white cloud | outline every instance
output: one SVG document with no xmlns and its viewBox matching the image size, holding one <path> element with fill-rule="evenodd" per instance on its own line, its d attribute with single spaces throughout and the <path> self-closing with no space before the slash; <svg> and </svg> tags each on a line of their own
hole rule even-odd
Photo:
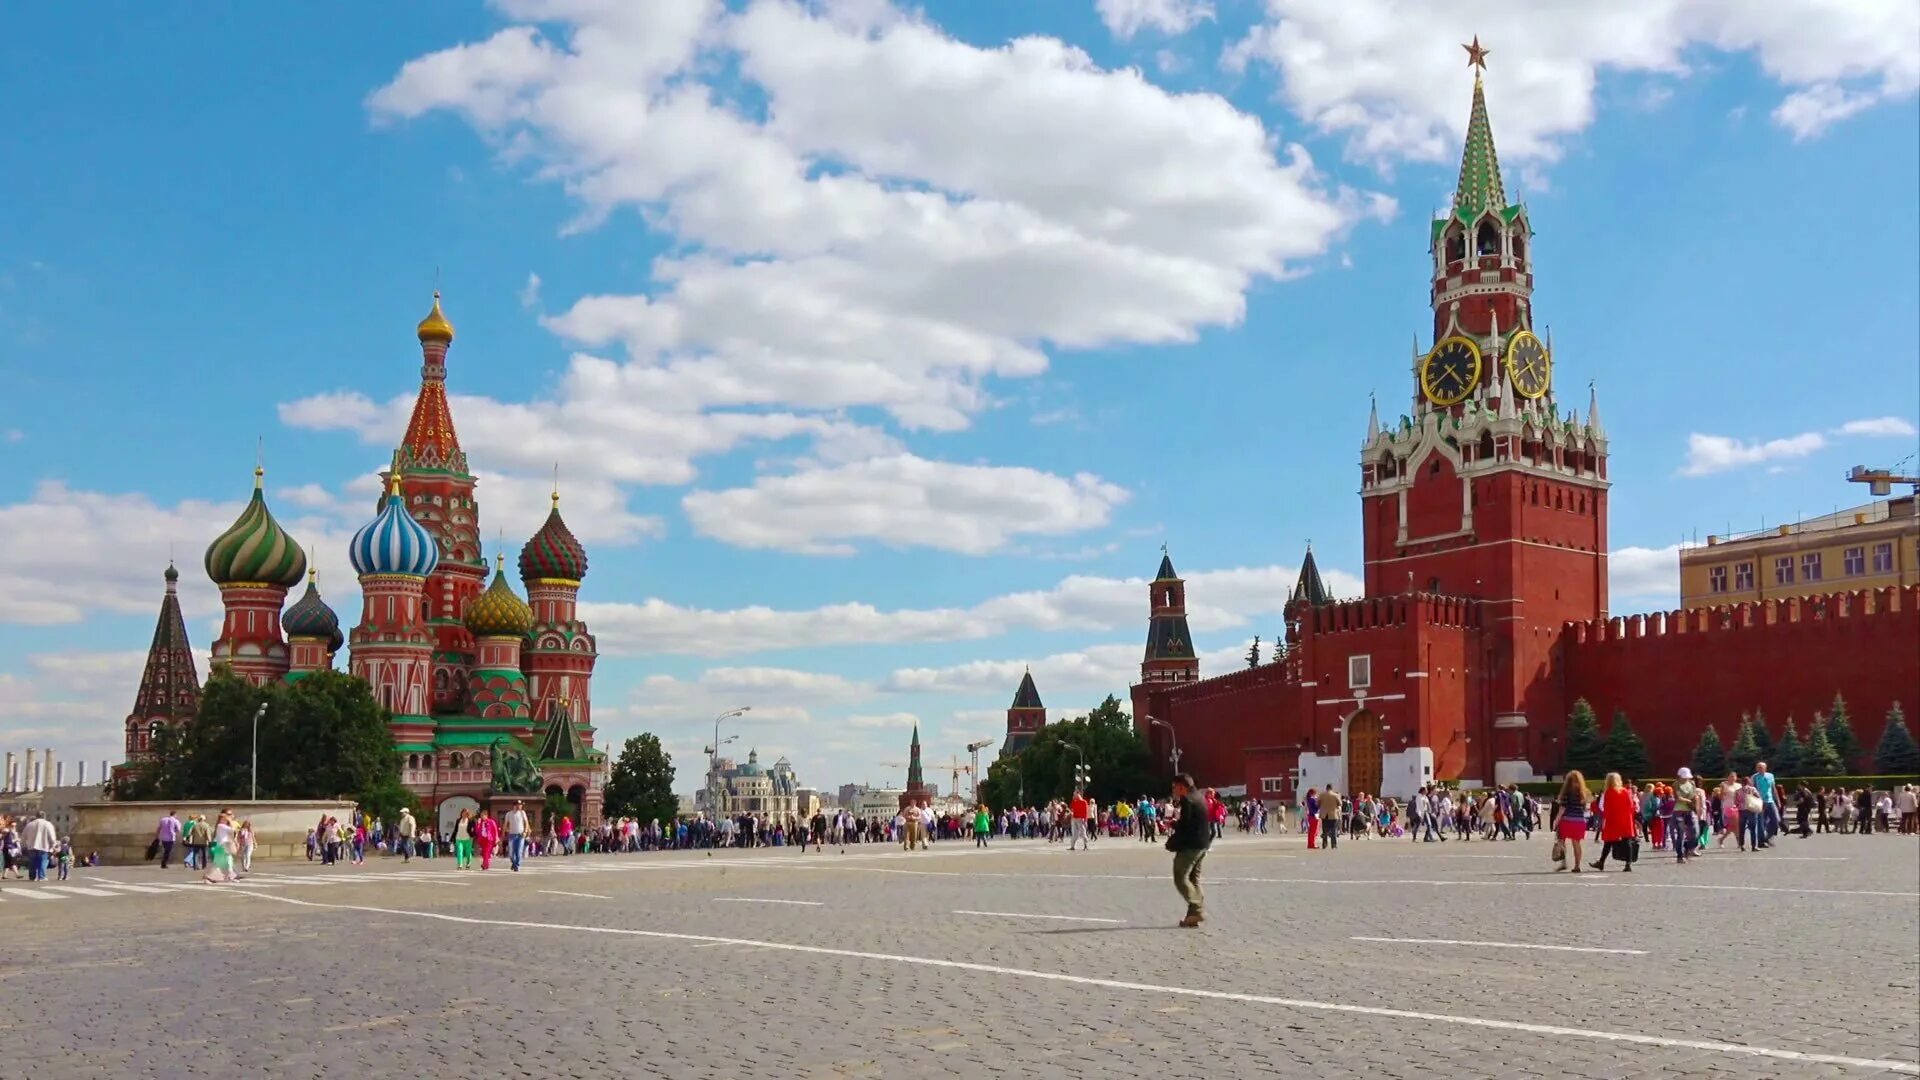
<svg viewBox="0 0 1920 1080">
<path fill-rule="evenodd" d="M 1920 434 L 1920 430 L 1909 420 L 1894 416 L 1850 420 L 1836 428 L 1834 434 L 1845 436 L 1874 437 L 1901 437 L 1910 438 Z"/>
<path fill-rule="evenodd" d="M 1314 0 L 1267 0 L 1267 20 L 1228 50 L 1224 61 L 1235 70 L 1258 62 L 1278 71 L 1280 97 L 1298 114 L 1323 131 L 1348 135 L 1352 152 L 1366 158 L 1440 160 L 1455 152 L 1466 120 L 1464 56 L 1453 44 L 1483 32 L 1493 53 L 1486 76 L 1502 158 L 1554 160 L 1566 136 L 1584 130 L 1594 118 L 1594 88 L 1603 73 L 1686 77 L 1696 49 L 1754 54 L 1765 73 L 1791 91 L 1774 113 L 1775 121 L 1802 138 L 1870 105 L 1911 95 L 1920 87 L 1920 6 L 1871 0 L 1776 0 L 1762 5 L 1736 0 L 1650 0 L 1629 5 L 1570 3 L 1511 4 L 1495 0 L 1348 0 L 1334 5 Z M 1458 85 L 1457 95 L 1434 90 Z"/>
<path fill-rule="evenodd" d="M 1687 460 L 1681 471 L 1682 475 L 1700 476 L 1751 465 L 1805 457 L 1822 449 L 1828 444 L 1825 436 L 1817 432 L 1807 432 L 1792 436 L 1762 441 L 1745 441 L 1729 436 L 1695 433 L 1689 434 Z"/>
<path fill-rule="evenodd" d="M 1084 52 L 1053 39 L 1026 36 L 994 49 L 975 48 L 885 4 L 803 6 L 783 0 L 756 0 L 733 12 L 714 2 L 588 7 L 509 5 L 508 15 L 533 23 L 411 61 L 368 101 L 377 119 L 403 120 L 442 110 L 458 113 L 512 161 L 563 184 L 583 209 L 573 228 L 591 228 L 627 207 L 676 241 L 643 292 L 582 297 L 547 325 L 586 347 L 624 346 L 627 365 L 597 369 L 576 358 L 573 377 L 628 384 L 626 394 L 604 394 L 608 416 L 563 411 L 522 417 L 541 440 L 613 426 L 639 435 L 664 423 L 676 454 L 710 453 L 783 424 L 796 435 L 794 417 L 732 416 L 723 438 L 688 438 L 675 429 L 704 426 L 678 414 L 741 407 L 827 411 L 859 406 L 881 407 L 908 428 L 956 429 L 989 402 L 985 379 L 1034 376 L 1046 368 L 1044 348 L 1193 340 L 1203 328 L 1238 322 L 1249 286 L 1319 256 L 1355 220 L 1391 213 L 1390 201 L 1328 187 L 1299 148 L 1278 143 L 1259 121 L 1216 95 L 1166 93 L 1134 70 L 1101 71 Z M 736 107 L 737 88 L 708 84 L 725 71 L 765 107 Z M 686 482 L 687 471 L 654 467 L 643 482 Z M 635 424 L 621 424 L 617 411 L 650 405 Z"/>
<path fill-rule="evenodd" d="M 909 712 L 895 712 L 883 714 L 860 714 L 850 715 L 845 718 L 845 723 L 852 728 L 867 730 L 905 730 L 910 729 L 920 723 L 919 717 Z"/>
<path fill-rule="evenodd" d="M 745 655 L 782 649 L 981 640 L 1017 630 L 1095 632 L 1129 630 L 1141 626 L 1147 614 L 1147 580 L 1072 575 L 1048 589 L 1001 595 L 967 607 L 883 610 L 864 603 L 835 604 L 812 609 L 780 610 L 758 606 L 723 611 L 686 607 L 655 598 L 639 603 L 586 603 L 581 606 L 605 654 L 638 656 L 672 654 L 707 656 Z M 1295 567 L 1269 566 L 1196 572 L 1188 576 L 1189 623 L 1199 633 L 1242 628 L 1258 630 L 1264 620 L 1274 620 L 1270 637 L 1298 575 Z M 1322 570 L 1327 586 L 1339 596 L 1360 595 L 1363 583 L 1351 573 Z"/>
<path fill-rule="evenodd" d="M 15 428 L 8 428 L 0 432 L 0 440 L 10 444 L 22 442 L 26 437 L 25 433 L 21 429 Z"/>
<path fill-rule="evenodd" d="M 1828 447 L 1834 438 L 1879 437 L 1912 437 L 1920 433 L 1912 422 L 1896 415 L 1852 420 L 1824 432 L 1813 431 L 1767 440 L 1745 440 L 1723 435 L 1692 433 L 1688 436 L 1688 454 L 1680 475 L 1701 476 L 1748 466 L 1767 464 L 1776 472 L 1781 466 L 1777 463 L 1806 457 Z"/>
<path fill-rule="evenodd" d="M 1177 35 L 1185 32 L 1202 21 L 1214 19 L 1214 8 L 1210 0 L 1096 0 L 1097 11 L 1106 26 L 1118 39 L 1129 39 L 1142 30 L 1151 29 L 1167 35 Z"/>
<path fill-rule="evenodd" d="M 1088 474 L 1062 477 L 1028 468 L 953 464 L 902 453 L 843 465 L 806 469 L 786 476 L 761 476 L 750 487 L 688 493 L 681 505 L 699 532 L 740 547 L 781 549 L 811 554 L 848 555 L 857 550 L 854 540 L 874 540 L 896 547 L 921 546 L 976 555 L 993 552 L 1021 534 L 1060 535 L 1106 524 L 1114 508 L 1128 499 L 1126 490 Z"/>
<path fill-rule="evenodd" d="M 518 299 L 522 307 L 528 310 L 535 310 L 540 306 L 542 281 L 537 273 L 530 272 L 526 282 L 518 294 Z"/>
<path fill-rule="evenodd" d="M 1608 562 L 1610 595 L 1616 599 L 1638 599 L 1669 603 L 1676 602 L 1679 591 L 1679 543 L 1661 548 L 1631 546 L 1611 550 Z"/>
<path fill-rule="evenodd" d="M 146 654 L 144 650 L 78 651 L 26 655 L 22 674 L 0 673 L 0 699 L 6 702 L 5 714 L 0 714 L 0 745 L 15 750 L 52 748 L 57 760 L 66 761 L 68 783 L 76 779 L 78 762 L 87 761 L 89 783 L 99 780 L 99 761 L 119 762 L 124 759 L 124 719 L 135 697 Z M 204 679 L 209 658 L 204 650 L 196 650 L 196 665 Z"/>
</svg>

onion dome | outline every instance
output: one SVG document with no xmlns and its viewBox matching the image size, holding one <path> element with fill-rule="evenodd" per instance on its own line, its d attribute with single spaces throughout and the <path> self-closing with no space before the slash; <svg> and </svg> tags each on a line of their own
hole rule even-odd
<svg viewBox="0 0 1920 1080">
<path fill-rule="evenodd" d="M 530 606 L 513 591 L 504 573 L 504 554 L 497 557 L 496 574 L 490 587 L 468 602 L 464 618 L 467 629 L 477 636 L 500 636 L 523 637 L 531 631 L 534 617 Z"/>
<path fill-rule="evenodd" d="M 545 579 L 555 579 L 579 583 L 589 568 L 585 551 L 562 519 L 558 510 L 558 491 L 552 494 L 552 508 L 545 522 L 524 547 L 519 557 L 519 570 L 524 583 Z"/>
<path fill-rule="evenodd" d="M 282 629 L 291 637 L 325 638 L 329 641 L 329 652 L 337 652 L 345 639 L 340 629 L 338 615 L 321 599 L 315 580 L 318 571 L 308 570 L 308 586 L 302 597 L 286 610 L 282 617 Z"/>
<path fill-rule="evenodd" d="M 210 544 L 205 554 L 204 565 L 209 578 L 218 585 L 260 584 L 288 588 L 299 583 L 308 568 L 303 549 L 281 528 L 268 509 L 263 494 L 264 468 L 254 469 L 255 485 L 251 500 L 233 524 Z"/>
<path fill-rule="evenodd" d="M 417 337 L 423 343 L 430 342 L 451 343 L 454 337 L 454 327 L 443 313 L 440 302 L 440 294 L 437 289 L 433 295 L 433 304 L 429 314 L 417 325 Z"/>
<path fill-rule="evenodd" d="M 437 567 L 439 559 L 437 544 L 432 534 L 414 518 L 406 508 L 400 490 L 401 478 L 397 469 L 391 473 L 389 494 L 379 514 L 356 533 L 349 544 L 350 561 L 359 575 L 402 575 L 426 577 Z"/>
</svg>

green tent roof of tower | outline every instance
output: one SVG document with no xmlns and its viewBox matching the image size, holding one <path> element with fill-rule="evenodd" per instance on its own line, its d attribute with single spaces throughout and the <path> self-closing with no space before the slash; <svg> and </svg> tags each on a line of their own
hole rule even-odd
<svg viewBox="0 0 1920 1080">
<path fill-rule="evenodd" d="M 1024 674 L 1015 696 L 1011 707 L 1017 709 L 1038 709 L 1044 707 L 1032 677 L 1029 669 Z"/>
<path fill-rule="evenodd" d="M 537 755 L 540 761 L 561 762 L 576 762 L 593 760 L 571 716 L 570 708 L 563 701 L 554 701 L 549 708 L 551 719 Z"/>
<path fill-rule="evenodd" d="M 1291 599 L 1305 602 L 1313 606 L 1321 606 L 1332 602 L 1333 597 L 1326 587 L 1319 571 L 1310 544 L 1308 546 Z"/>
<path fill-rule="evenodd" d="M 1156 575 L 1156 580 L 1179 580 L 1170 558 L 1170 554 L 1163 553 L 1163 557 Z"/>
<path fill-rule="evenodd" d="M 1491 212 L 1506 226 L 1525 213 L 1524 204 L 1507 202 L 1488 114 L 1482 81 L 1476 76 L 1468 129 L 1451 211 L 1434 220 L 1432 231 L 1433 242 L 1437 243 L 1450 223 L 1456 221 L 1470 226 L 1484 214 Z"/>
</svg>

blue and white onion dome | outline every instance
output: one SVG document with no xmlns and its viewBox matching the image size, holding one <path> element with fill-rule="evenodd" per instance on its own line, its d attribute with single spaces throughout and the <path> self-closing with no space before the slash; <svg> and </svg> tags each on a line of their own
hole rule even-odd
<svg viewBox="0 0 1920 1080">
<path fill-rule="evenodd" d="M 392 474 L 388 497 L 377 516 L 355 534 L 349 545 L 350 561 L 359 575 L 400 575 L 427 577 L 438 565 L 438 547 L 433 535 L 412 516 L 405 506 L 400 490 L 401 479 L 397 468 Z"/>
</svg>

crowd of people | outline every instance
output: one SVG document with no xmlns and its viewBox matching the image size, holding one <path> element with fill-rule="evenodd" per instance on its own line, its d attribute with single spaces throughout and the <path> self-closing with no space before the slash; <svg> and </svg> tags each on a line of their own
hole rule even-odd
<svg viewBox="0 0 1920 1080">
<path fill-rule="evenodd" d="M 31 817 L 22 819 L 0 814 L 0 879 L 45 881 L 51 871 L 59 881 L 66 881 L 77 861 L 71 838 L 59 837 L 53 823 L 45 817 L 44 812 L 36 811 Z M 99 858 L 96 852 L 78 859 L 81 865 L 98 866 Z"/>
</svg>

